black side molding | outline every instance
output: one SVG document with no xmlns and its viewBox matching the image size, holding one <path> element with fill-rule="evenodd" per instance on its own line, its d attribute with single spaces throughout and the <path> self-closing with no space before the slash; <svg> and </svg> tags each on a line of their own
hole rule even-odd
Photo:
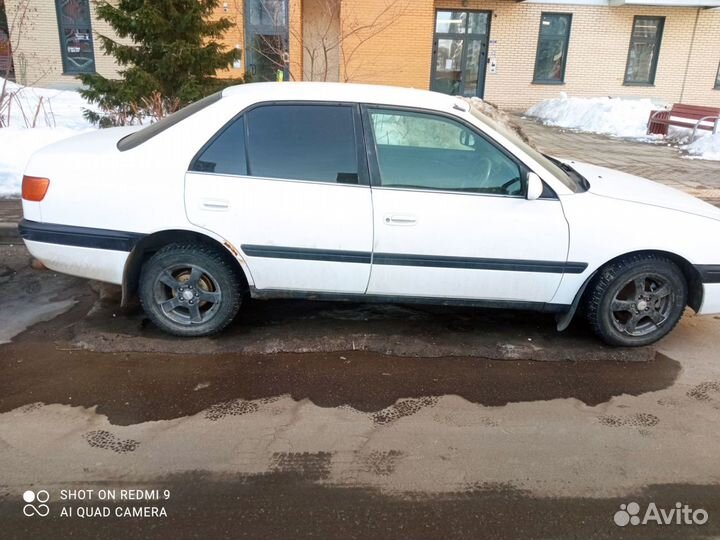
<svg viewBox="0 0 720 540">
<path fill-rule="evenodd" d="M 698 271 L 701 277 L 701 281 L 706 284 L 711 284 L 720 283 L 720 265 L 695 265 L 695 267 Z"/>
<path fill-rule="evenodd" d="M 588 267 L 587 263 L 556 261 L 524 260 L 475 258 L 423 255 L 379 253 L 300 248 L 274 246 L 242 245 L 241 248 L 247 256 L 254 257 L 367 264 L 400 266 L 490 270 L 524 272 L 581 274 Z"/>
<path fill-rule="evenodd" d="M 250 257 L 273 258 L 299 260 L 354 263 L 371 264 L 371 253 L 367 252 L 328 250 L 305 248 L 296 248 L 272 246 L 242 245 L 241 248 L 244 253 Z"/>
<path fill-rule="evenodd" d="M 130 252 L 134 247 L 145 235 L 138 233 L 55 224 L 35 222 L 23 219 L 18 226 L 21 237 L 25 240 L 71 246 L 110 250 L 117 251 Z"/>
<path fill-rule="evenodd" d="M 376 253 L 373 258 L 373 264 L 382 265 L 446 268 L 507 271 L 522 272 L 580 274 L 589 266 L 585 263 L 553 261 L 501 259 L 456 257 L 450 256 L 428 256 L 420 255 Z"/>
</svg>

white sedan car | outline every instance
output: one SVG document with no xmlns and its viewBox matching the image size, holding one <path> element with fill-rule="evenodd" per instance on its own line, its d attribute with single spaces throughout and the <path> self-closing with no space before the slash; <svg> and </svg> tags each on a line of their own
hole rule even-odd
<svg viewBox="0 0 720 540">
<path fill-rule="evenodd" d="M 642 346 L 660 339 L 676 325 L 687 304 L 700 314 L 720 313 L 720 210 L 683 193 L 643 179 L 604 168 L 546 156 L 457 98 L 423 91 L 372 86 L 306 83 L 261 83 L 228 88 L 150 126 L 109 129 L 68 139 L 42 149 L 30 159 L 23 183 L 24 219 L 19 228 L 30 252 L 52 270 L 122 285 L 124 302 L 137 293 L 148 316 L 163 330 L 179 336 L 202 336 L 219 332 L 234 319 L 243 298 L 302 298 L 406 303 L 414 302 L 528 309 L 557 313 L 558 329 L 565 329 L 579 307 L 602 340 L 617 346 Z"/>
</svg>

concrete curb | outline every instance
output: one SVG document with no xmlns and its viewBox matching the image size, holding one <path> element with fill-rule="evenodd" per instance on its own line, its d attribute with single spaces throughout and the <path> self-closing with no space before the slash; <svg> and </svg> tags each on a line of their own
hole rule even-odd
<svg viewBox="0 0 720 540">
<path fill-rule="evenodd" d="M 17 243 L 21 241 L 21 238 L 19 234 L 17 223 L 0 223 L 0 243 Z"/>
</svg>

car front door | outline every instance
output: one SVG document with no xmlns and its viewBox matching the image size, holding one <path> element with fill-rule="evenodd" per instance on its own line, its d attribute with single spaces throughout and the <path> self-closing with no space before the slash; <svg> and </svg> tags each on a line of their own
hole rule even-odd
<svg viewBox="0 0 720 540">
<path fill-rule="evenodd" d="M 372 206 L 358 105 L 307 103 L 257 105 L 232 121 L 202 149 L 192 163 L 185 182 L 186 210 L 190 221 L 225 238 L 242 251 L 258 291 L 304 291 L 361 294 L 365 292 L 369 278 L 373 232 Z"/>
<path fill-rule="evenodd" d="M 459 120 L 440 114 L 368 106 L 363 109 L 371 158 L 375 231 L 373 262 L 368 294 L 417 297 L 545 303 L 551 300 L 566 269 L 569 235 L 568 226 L 559 200 L 550 193 L 538 200 L 525 199 L 526 170 L 518 161 L 490 140 Z"/>
</svg>

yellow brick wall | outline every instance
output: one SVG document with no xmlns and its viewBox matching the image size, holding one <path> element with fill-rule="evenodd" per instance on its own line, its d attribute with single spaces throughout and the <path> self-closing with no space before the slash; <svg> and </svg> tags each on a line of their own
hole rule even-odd
<svg viewBox="0 0 720 540">
<path fill-rule="evenodd" d="M 421 88 L 429 88 L 435 16 L 435 9 L 482 10 L 492 11 L 490 40 L 497 59 L 497 73 L 486 73 L 485 98 L 505 108 L 523 109 L 540 100 L 558 96 L 561 91 L 574 96 L 634 96 L 720 107 L 720 91 L 713 88 L 720 60 L 720 12 L 690 8 L 618 7 L 520 3 L 511 0 L 341 0 L 342 9 L 337 31 L 341 45 L 330 79 Z M 63 75 L 55 4 L 53 0 L 34 1 L 30 20 L 14 53 L 18 77 L 28 83 L 43 85 L 78 84 L 73 76 Z M 562 85 L 532 84 L 541 12 L 567 12 L 573 15 L 565 79 Z M 634 15 L 665 16 L 666 20 L 654 86 L 625 86 L 623 82 Z M 307 53 L 303 51 L 303 35 L 312 40 L 320 0 L 290 0 L 290 69 L 293 80 L 309 78 Z M 228 47 L 244 47 L 243 0 L 230 0 L 222 3 L 216 15 L 229 17 L 236 22 L 223 40 Z M 113 58 L 103 55 L 94 39 L 96 69 L 106 77 L 117 72 Z M 93 32 L 111 35 L 113 30 L 93 16 Z M 8 19 L 13 20 L 20 0 L 6 0 Z M 243 67 L 220 74 L 236 77 L 244 73 Z"/>
<path fill-rule="evenodd" d="M 31 1 L 26 22 L 20 29 L 16 23 L 15 34 L 11 37 L 14 48 L 13 55 L 16 68 L 16 78 L 20 83 L 41 86 L 75 86 L 79 85 L 75 75 L 64 75 L 63 71 L 57 14 L 54 0 Z M 109 25 L 97 19 L 94 4 L 90 2 L 96 70 L 106 77 L 113 77 L 117 72 L 117 67 L 112 57 L 103 54 L 95 34 L 112 36 L 113 32 Z M 5 0 L 8 21 L 17 21 L 18 10 L 24 4 L 23 0 Z"/>
<path fill-rule="evenodd" d="M 302 80 L 303 68 L 302 35 L 304 12 L 303 0 L 289 0 L 289 25 L 292 30 L 289 33 L 289 68 L 291 80 Z"/>
<path fill-rule="evenodd" d="M 235 48 L 239 46 L 242 52 L 242 57 L 238 67 L 232 67 L 218 73 L 218 77 L 237 78 L 244 76 L 244 51 L 245 47 L 244 40 L 244 29 L 243 20 L 244 4 L 243 0 L 229 0 L 221 3 L 215 14 L 217 18 L 223 17 L 230 19 L 233 24 L 221 40 L 228 49 Z"/>
<path fill-rule="evenodd" d="M 689 63 L 687 67 L 688 73 L 687 81 L 683 93 L 683 102 L 694 104 L 720 106 L 720 90 L 714 88 L 715 80 L 720 62 L 720 12 L 701 10 L 699 14 L 697 28 L 695 34 L 695 39 Z"/>
<path fill-rule="evenodd" d="M 557 97 L 561 91 L 574 96 L 628 96 L 647 97 L 673 102 L 680 100 L 690 53 L 690 45 L 698 9 L 688 8 L 580 6 L 575 5 L 531 4 L 503 0 L 437 0 L 436 8 L 489 10 L 493 12 L 490 39 L 497 41 L 497 74 L 487 73 L 485 98 L 505 108 L 522 109 L 542 99 Z M 696 32 L 697 38 L 690 63 L 684 100 L 706 105 L 720 106 L 720 91 L 712 90 L 714 76 L 720 56 L 720 13 L 702 10 L 699 21 L 703 27 Z M 541 12 L 563 12 L 573 15 L 564 85 L 532 84 Z M 637 15 L 666 16 L 654 86 L 628 86 L 623 84 L 633 19 Z"/>
<path fill-rule="evenodd" d="M 428 88 L 429 83 L 434 24 L 434 9 L 432 0 L 343 0 L 341 27 L 343 38 L 341 58 L 341 80 L 349 82 L 373 83 L 421 88 Z M 370 27 L 362 32 L 356 29 Z M 389 6 L 382 16 L 383 9 Z"/>
<path fill-rule="evenodd" d="M 720 56 L 720 12 L 692 8 L 620 7 L 519 3 L 509 0 L 415 0 L 405 14 L 397 18 L 397 22 L 358 48 L 345 71 L 345 80 L 424 88 L 429 88 L 435 9 L 482 10 L 493 11 L 490 39 L 497 42 L 490 48 L 496 50 L 497 74 L 487 73 L 485 98 L 505 108 L 523 109 L 540 100 L 555 97 L 562 92 L 581 97 L 610 96 L 648 97 L 671 102 L 681 101 L 720 107 L 720 90 L 713 89 Z M 564 85 L 532 84 L 541 12 L 565 12 L 573 15 Z M 665 16 L 665 25 L 654 86 L 629 86 L 623 84 L 633 21 L 635 15 Z M 343 0 L 343 30 L 346 34 L 354 25 L 371 23 L 388 0 Z M 689 48 L 698 11 L 699 15 L 694 48 Z M 345 45 L 346 50 L 355 46 L 350 38 Z"/>
<path fill-rule="evenodd" d="M 303 7 L 302 33 L 299 37 L 303 51 L 303 70 L 302 79 L 308 81 L 317 81 L 336 82 L 340 80 L 340 17 L 342 4 L 342 0 L 304 0 Z"/>
</svg>

